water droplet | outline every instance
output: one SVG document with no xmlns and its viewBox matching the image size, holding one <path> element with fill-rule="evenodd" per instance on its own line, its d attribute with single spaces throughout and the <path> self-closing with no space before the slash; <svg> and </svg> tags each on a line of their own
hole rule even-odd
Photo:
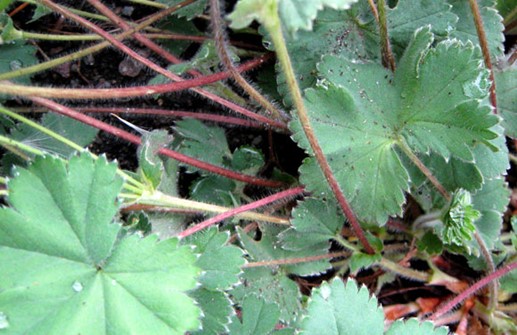
<svg viewBox="0 0 517 335">
<path fill-rule="evenodd" d="M 7 315 L 5 313 L 1 312 L 0 313 L 0 330 L 5 329 L 7 329 L 10 325 L 8 321 Z"/>
<path fill-rule="evenodd" d="M 21 69 L 23 64 L 22 63 L 20 60 L 12 60 L 9 64 L 11 70 L 13 71 Z"/>
<path fill-rule="evenodd" d="M 83 286 L 81 282 L 77 281 L 74 281 L 73 286 L 72 284 L 72 289 L 76 292 L 81 292 L 83 290 Z"/>
<path fill-rule="evenodd" d="M 331 293 L 331 291 L 330 287 L 325 285 L 320 287 L 320 293 L 323 299 L 326 300 L 330 297 Z"/>
</svg>

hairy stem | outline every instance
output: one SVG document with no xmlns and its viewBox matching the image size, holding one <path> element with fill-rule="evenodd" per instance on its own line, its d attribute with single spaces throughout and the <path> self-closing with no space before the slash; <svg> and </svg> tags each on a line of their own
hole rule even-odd
<svg viewBox="0 0 517 335">
<path fill-rule="evenodd" d="M 170 208 L 186 210 L 195 210 L 204 212 L 221 213 L 221 214 L 209 219 L 212 220 L 223 215 L 228 215 L 228 213 L 234 213 L 228 217 L 235 216 L 248 220 L 261 221 L 285 225 L 290 225 L 289 220 L 288 219 L 252 212 L 250 211 L 260 206 L 255 207 L 249 206 L 245 209 L 242 209 L 243 206 L 234 209 L 190 200 L 167 195 L 157 191 L 150 194 L 143 194 L 135 200 L 134 204 L 157 206 L 163 208 Z M 220 220 L 220 221 L 225 219 L 226 217 Z"/>
<path fill-rule="evenodd" d="M 331 253 L 320 255 L 304 257 L 283 259 L 270 260 L 253 262 L 247 263 L 242 266 L 242 268 L 247 268 L 269 266 L 275 266 L 295 264 L 318 261 L 325 259 L 341 257 L 345 256 L 349 254 L 348 252 L 334 252 Z"/>
<path fill-rule="evenodd" d="M 494 273 L 496 269 L 494 262 L 487 246 L 482 238 L 479 234 L 477 230 L 474 233 L 474 237 L 480 247 L 481 252 L 487 264 L 488 269 L 488 273 Z M 489 283 L 489 301 L 487 307 L 490 312 L 494 312 L 497 307 L 498 301 L 498 282 L 499 281 L 495 280 Z"/>
<path fill-rule="evenodd" d="M 210 11 L 211 23 L 213 28 L 214 38 L 218 55 L 224 66 L 231 74 L 236 83 L 254 100 L 259 104 L 278 120 L 287 120 L 290 118 L 286 114 L 277 108 L 248 82 L 235 67 L 228 51 L 226 28 L 223 23 L 220 8 L 220 4 L 219 0 L 210 0 Z"/>
<path fill-rule="evenodd" d="M 395 61 L 392 51 L 388 31 L 386 13 L 386 7 L 385 0 L 378 0 L 377 8 L 378 10 L 378 19 L 380 36 L 381 44 L 381 51 L 382 55 L 383 65 L 388 68 L 393 72 L 396 68 Z"/>
<path fill-rule="evenodd" d="M 419 271 L 404 267 L 394 262 L 383 257 L 379 263 L 380 266 L 386 270 L 390 271 L 403 277 L 409 279 L 416 281 L 423 282 L 428 282 L 431 277 L 430 275 L 424 272 Z"/>
<path fill-rule="evenodd" d="M 434 320 L 438 318 L 454 308 L 457 305 L 472 295 L 478 290 L 482 288 L 492 282 L 497 280 L 513 270 L 517 269 L 517 262 L 512 262 L 512 263 L 505 265 L 501 267 L 496 271 L 488 275 L 469 287 L 454 298 L 442 306 L 437 309 L 429 318 L 430 320 Z"/>
<path fill-rule="evenodd" d="M 80 17 L 74 14 L 62 7 L 49 0 L 40 0 L 44 5 L 100 35 L 120 50 L 141 63 L 160 74 L 172 80 L 179 82 L 183 80 L 182 78 L 158 65 L 145 57 L 139 54 L 116 39 L 110 34 L 91 22 Z M 266 123 L 274 127 L 277 127 L 285 129 L 287 127 L 282 123 L 271 120 L 265 116 L 259 115 L 222 98 L 198 88 L 193 88 L 194 91 L 235 111 L 243 114 L 257 121 Z M 195 0 L 186 0 L 182 2 L 183 6 L 191 3 Z M 118 20 L 121 25 L 123 21 Z"/>
<path fill-rule="evenodd" d="M 241 213 L 255 209 L 269 204 L 276 201 L 287 198 L 295 196 L 303 193 L 305 189 L 301 186 L 287 190 L 282 191 L 254 202 L 244 205 L 226 212 L 204 221 L 194 226 L 189 228 L 182 232 L 177 236 L 180 238 L 184 238 L 209 227 L 214 224 Z M 289 221 L 286 222 L 289 224 Z"/>
<path fill-rule="evenodd" d="M 371 10 L 374 17 L 377 22 L 379 22 L 379 14 L 377 10 L 377 8 L 374 2 L 374 0 L 368 0 L 368 3 L 370 7 L 370 11 Z"/>
<path fill-rule="evenodd" d="M 476 0 L 469 0 L 470 5 L 474 20 L 478 37 L 483 55 L 485 64 L 490 73 L 491 86 L 490 89 L 490 101 L 494 109 L 494 113 L 497 114 L 496 86 L 492 65 L 488 43 L 481 14 Z"/>
<path fill-rule="evenodd" d="M 294 104 L 305 135 L 314 153 L 316 159 L 328 183 L 350 224 L 355 234 L 365 249 L 368 254 L 375 254 L 374 250 L 366 238 L 364 232 L 343 193 L 329 165 L 312 128 L 303 101 L 301 93 L 291 62 L 283 34 L 277 7 L 271 14 L 275 16 L 270 18 L 263 24 L 270 35 L 274 45 L 280 65 L 286 77 L 286 81 L 293 99 Z"/>
<path fill-rule="evenodd" d="M 451 196 L 445 188 L 425 165 L 412 151 L 405 141 L 401 140 L 397 142 L 399 146 L 407 156 L 415 165 L 425 176 L 433 185 L 438 191 L 447 201 L 451 201 Z"/>
<path fill-rule="evenodd" d="M 18 77 L 32 74 L 43 71 L 62 64 L 76 60 L 99 51 L 111 45 L 110 43 L 106 41 L 81 50 L 62 57 L 61 57 L 42 63 L 12 71 L 0 74 L 0 80 L 6 80 Z M 114 36 L 115 39 L 121 40 L 134 34 L 135 32 L 145 28 L 159 20 L 167 16 L 179 8 L 172 7 L 159 12 L 153 15 L 141 23 L 129 30 Z"/>
<path fill-rule="evenodd" d="M 96 128 L 107 132 L 120 138 L 137 145 L 141 145 L 141 138 L 128 132 L 112 126 L 50 100 L 38 97 L 32 97 L 30 100 L 55 112 L 72 118 Z M 161 148 L 158 153 L 204 170 L 224 176 L 231 179 L 237 180 L 256 185 L 268 187 L 279 187 L 283 185 L 282 182 L 267 180 L 260 178 L 243 174 L 217 166 L 201 161 L 166 148 Z"/>
</svg>

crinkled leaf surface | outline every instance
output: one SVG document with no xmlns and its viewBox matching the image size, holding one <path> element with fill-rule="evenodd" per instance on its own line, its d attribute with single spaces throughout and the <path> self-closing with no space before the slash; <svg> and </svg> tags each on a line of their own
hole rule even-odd
<svg viewBox="0 0 517 335">
<path fill-rule="evenodd" d="M 517 136 L 517 67 L 512 67 L 499 71 L 494 71 L 496 85 L 497 103 L 498 111 L 504 120 L 503 125 L 505 129 L 505 133 L 509 136 L 516 138 Z"/>
<path fill-rule="evenodd" d="M 231 27 L 237 29 L 243 28 L 249 25 L 254 19 L 261 23 L 266 23 L 271 20 L 272 12 L 278 8 L 279 13 L 283 26 L 290 32 L 295 32 L 300 29 L 308 30 L 312 30 L 312 23 L 316 16 L 319 10 L 323 9 L 325 6 L 336 9 L 345 9 L 358 0 L 263 0 L 240 0 L 235 7 L 233 12 L 228 16 L 232 21 Z"/>
<path fill-rule="evenodd" d="M 156 189 L 160 183 L 165 170 L 162 159 L 158 155 L 158 150 L 168 144 L 172 141 L 172 137 L 168 135 L 167 131 L 163 130 L 154 130 L 154 131 L 147 133 L 142 136 L 142 143 L 138 149 L 138 156 L 139 170 L 146 184 L 150 186 L 151 189 Z"/>
<path fill-rule="evenodd" d="M 242 304 L 242 323 L 235 315 L 232 319 L 232 322 L 229 326 L 230 334 L 234 334 L 265 335 L 270 334 L 273 330 L 279 319 L 280 313 L 278 306 L 272 302 L 266 302 L 263 298 L 253 295 L 249 295 L 244 300 Z"/>
<path fill-rule="evenodd" d="M 313 290 L 307 309 L 307 314 L 301 324 L 301 333 L 309 335 L 315 334 L 338 335 L 370 335 L 383 334 L 384 324 L 384 315 L 375 297 L 371 297 L 366 287 L 362 286 L 359 289 L 354 281 L 349 280 L 345 283 L 340 279 L 335 279 L 330 283 L 325 282 L 318 288 Z"/>
<path fill-rule="evenodd" d="M 377 63 L 360 63 L 333 56 L 325 56 L 319 66 L 320 74 L 325 78 L 320 86 L 305 91 L 305 102 L 314 131 L 335 175 L 356 213 L 361 219 L 372 223 L 383 224 L 389 215 L 400 214 L 405 192 L 409 186 L 409 176 L 398 155 L 403 148 L 418 153 L 425 153 L 432 151 L 448 159 L 452 157 L 467 161 L 473 161 L 472 148 L 476 145 L 487 145 L 497 150 L 489 141 L 498 136 L 490 129 L 498 122 L 498 118 L 490 114 L 490 109 L 479 105 L 478 99 L 486 97 L 488 88 L 487 76 L 473 47 L 450 41 L 441 42 L 434 48 L 429 48 L 434 38 L 427 27 L 416 32 L 404 55 L 394 75 Z M 313 159 L 307 159 L 300 169 L 302 182 L 315 194 L 328 193 L 328 188 Z M 299 123 L 296 119 L 290 124 L 294 138 L 303 148 L 310 150 Z"/>
<path fill-rule="evenodd" d="M 388 335 L 398 335 L 402 334 L 421 335 L 445 335 L 449 334 L 449 333 L 446 327 L 442 327 L 436 328 L 432 322 L 421 322 L 416 319 L 412 318 L 406 321 L 401 320 L 397 320 L 391 325 L 389 329 L 385 334 Z"/>
<path fill-rule="evenodd" d="M 196 258 L 188 247 L 178 247 L 178 241 L 174 239 L 159 242 L 154 235 L 142 239 L 133 234 L 117 239 L 121 226 L 111 222 L 118 209 L 116 198 L 123 182 L 116 174 L 116 166 L 103 159 L 93 160 L 89 154 L 71 157 L 67 165 L 61 160 L 51 157 L 39 158 L 27 169 L 20 169 L 8 184 L 10 208 L 0 208 L 0 262 L 4 265 L 0 276 L 0 310 L 6 317 L 9 324 L 5 334 L 29 333 L 34 334 L 116 334 L 133 333 L 178 334 L 199 328 L 200 310 L 185 292 L 195 287 L 199 269 L 195 266 Z"/>
<path fill-rule="evenodd" d="M 491 56 L 495 59 L 495 57 L 503 56 L 504 26 L 502 23 L 502 18 L 495 9 L 495 0 L 477 0 L 482 19 L 485 32 Z M 455 0 L 447 0 L 452 6 L 452 12 L 456 14 L 459 19 L 455 26 L 455 29 L 450 32 L 450 38 L 456 38 L 464 42 L 470 41 L 476 45 L 479 45 L 479 39 L 477 34 L 469 1 Z"/>
<path fill-rule="evenodd" d="M 229 234 L 228 232 L 218 232 L 218 228 L 212 227 L 211 228 L 195 234 L 184 240 L 184 243 L 196 246 L 194 251 L 200 255 L 196 264 L 204 271 L 199 279 L 200 283 L 207 289 L 215 290 L 228 289 L 233 285 L 237 283 L 239 279 L 238 277 L 245 262 L 242 250 L 235 246 L 227 245 Z"/>
</svg>

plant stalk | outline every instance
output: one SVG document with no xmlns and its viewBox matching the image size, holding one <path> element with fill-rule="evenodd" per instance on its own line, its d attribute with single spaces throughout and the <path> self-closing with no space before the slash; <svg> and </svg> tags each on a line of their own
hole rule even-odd
<svg viewBox="0 0 517 335">
<path fill-rule="evenodd" d="M 270 17 L 264 24 L 264 26 L 270 35 L 276 50 L 278 60 L 286 77 L 286 81 L 293 99 L 296 110 L 304 132 L 314 153 L 316 159 L 327 181 L 350 224 L 355 234 L 365 249 L 368 254 L 375 254 L 374 250 L 366 238 L 364 232 L 343 193 L 332 171 L 320 146 L 312 128 L 304 105 L 303 100 L 290 59 L 283 34 L 277 7 L 274 12 L 274 17 Z"/>
<path fill-rule="evenodd" d="M 38 97 L 31 97 L 30 100 L 55 112 L 72 118 L 96 128 L 107 132 L 120 138 L 137 145 L 141 145 L 141 138 L 137 136 L 125 131 L 107 124 L 103 122 L 64 106 L 51 100 Z M 246 175 L 207 163 L 165 148 L 161 148 L 158 153 L 182 162 L 226 177 L 232 179 L 266 187 L 280 187 L 284 185 L 282 182 L 262 179 L 257 177 Z"/>
<path fill-rule="evenodd" d="M 485 65 L 489 71 L 490 81 L 491 79 L 490 96 L 490 101 L 494 109 L 494 113 L 497 114 L 496 86 L 490 53 L 490 52 L 482 18 L 477 1 L 478 0 L 469 0 L 469 2 L 473 16 L 479 41 L 483 55 L 484 59 Z"/>
<path fill-rule="evenodd" d="M 378 0 L 377 6 L 378 12 L 379 34 L 380 32 L 381 49 L 383 65 L 388 68 L 394 73 L 396 66 L 394 57 L 392 52 L 391 45 L 389 38 L 387 23 L 386 11 L 386 7 L 385 0 Z"/>
<path fill-rule="evenodd" d="M 267 260 L 264 261 L 250 262 L 243 265 L 242 268 L 248 268 L 268 266 L 276 266 L 296 264 L 308 262 L 312 262 L 321 260 L 325 259 L 341 257 L 348 255 L 348 252 L 335 252 L 331 253 L 320 255 L 304 257 L 283 259 Z"/>
</svg>

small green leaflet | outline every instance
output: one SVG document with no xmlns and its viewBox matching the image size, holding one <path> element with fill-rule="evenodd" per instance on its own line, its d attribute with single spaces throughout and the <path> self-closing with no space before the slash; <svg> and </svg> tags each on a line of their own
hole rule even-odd
<svg viewBox="0 0 517 335">
<path fill-rule="evenodd" d="M 468 191 L 460 189 L 453 194 L 450 203 L 442 216 L 443 228 L 440 233 L 441 233 L 442 241 L 447 244 L 453 244 L 459 246 L 465 246 L 467 242 L 471 241 L 476 230 L 473 222 L 480 217 L 480 212 L 475 209 L 472 205 L 472 197 Z"/>
<path fill-rule="evenodd" d="M 316 16 L 319 10 L 323 10 L 324 6 L 336 9 L 345 9 L 358 0 L 240 0 L 236 5 L 234 10 L 228 17 L 232 22 L 230 26 L 235 29 L 241 29 L 246 27 L 255 20 L 262 24 L 269 24 L 272 18 L 276 16 L 277 7 L 283 25 L 289 32 L 293 33 L 300 29 L 307 30 L 312 30 L 312 23 Z"/>
<path fill-rule="evenodd" d="M 174 12 L 174 15 L 177 15 L 179 17 L 185 17 L 190 20 L 198 16 L 202 15 L 207 4 L 207 0 L 198 0 L 193 3 L 186 6 Z M 183 0 L 157 0 L 157 2 L 165 4 L 171 7 L 179 4 L 183 2 Z"/>
<path fill-rule="evenodd" d="M 485 144 L 495 151 L 497 147 L 489 142 L 498 136 L 490 129 L 498 123 L 498 118 L 490 113 L 490 108 L 478 104 L 478 100 L 487 96 L 489 83 L 478 54 L 472 45 L 464 45 L 458 42 L 445 41 L 432 48 L 433 36 L 427 27 L 416 32 L 393 75 L 378 63 L 361 63 L 332 56 L 324 57 L 318 68 L 323 78 L 317 88 L 305 90 L 305 102 L 314 131 L 340 185 L 359 218 L 368 222 L 383 225 L 388 216 L 400 214 L 405 192 L 410 186 L 408 173 L 399 156 L 403 150 L 426 154 L 432 151 L 448 160 L 452 157 L 466 161 L 473 161 L 472 147 Z M 315 194 L 327 195 L 329 190 L 321 173 L 312 158 L 306 160 L 300 169 L 302 182 Z M 303 149 L 311 150 L 296 118 L 290 125 L 294 138 Z"/>
<path fill-rule="evenodd" d="M 225 292 L 208 290 L 202 287 L 190 293 L 189 295 L 194 298 L 196 302 L 203 311 L 203 316 L 201 320 L 202 326 L 200 330 L 190 333 L 197 335 L 208 335 L 221 334 L 225 333 L 230 322 L 230 317 L 235 314 L 231 301 Z"/>
<path fill-rule="evenodd" d="M 145 133 L 142 137 L 142 143 L 138 149 L 138 153 L 139 171 L 145 184 L 148 185 L 151 190 L 156 190 L 160 183 L 165 170 L 162 158 L 158 155 L 158 151 L 163 147 L 169 144 L 172 140 L 172 136 L 168 135 L 167 131 L 163 130 L 155 130 L 151 132 Z"/>
<path fill-rule="evenodd" d="M 318 334 L 333 335 L 379 335 L 383 334 L 384 326 L 384 315 L 375 297 L 371 297 L 366 287 L 362 286 L 359 289 L 353 280 L 348 280 L 345 284 L 341 279 L 337 278 L 330 283 L 324 282 L 320 287 L 313 290 L 307 309 L 307 313 L 301 323 L 301 334 L 308 335 Z"/>
<path fill-rule="evenodd" d="M 203 273 L 199 279 L 200 283 L 207 289 L 215 290 L 228 289 L 233 285 L 237 284 L 239 280 L 239 275 L 242 271 L 241 268 L 244 264 L 243 251 L 236 246 L 226 245 L 229 238 L 229 232 L 218 232 L 217 227 L 212 227 L 203 231 L 190 236 L 182 241 L 182 244 L 193 245 L 197 248 L 193 251 L 201 255 L 195 264 L 202 269 Z"/>
<path fill-rule="evenodd" d="M 130 333 L 181 334 L 199 328 L 200 309 L 185 292 L 196 287 L 200 269 L 195 266 L 196 258 L 189 247 L 179 247 L 177 238 L 159 242 L 154 234 L 143 239 L 135 235 L 119 236 L 121 225 L 111 221 L 119 209 L 116 198 L 122 186 L 122 180 L 116 174 L 116 165 L 109 163 L 102 157 L 96 160 L 86 153 L 70 158 L 68 163 L 53 157 L 37 157 L 29 168 L 16 170 L 16 175 L 8 184 L 10 207 L 0 208 L 0 263 L 4 264 L 0 276 L 0 310 L 9 326 L 2 330 L 7 334 L 29 333 L 34 334 L 126 334 Z"/>
<path fill-rule="evenodd" d="M 321 249 L 329 248 L 329 240 L 340 234 L 341 230 L 345 221 L 344 217 L 339 211 L 335 202 L 329 199 L 325 201 L 314 198 L 305 198 L 304 201 L 298 203 L 292 212 L 292 217 L 291 221 L 292 227 L 284 231 L 279 235 L 282 242 L 282 248 L 295 251 L 314 248 Z"/>
<path fill-rule="evenodd" d="M 265 301 L 265 300 L 254 295 L 248 295 L 242 303 L 242 324 L 236 316 L 232 317 L 232 322 L 229 326 L 229 334 L 244 335 L 244 334 L 255 335 L 267 335 L 271 333 L 279 319 L 280 313 L 278 306 L 274 303 Z"/>
</svg>

